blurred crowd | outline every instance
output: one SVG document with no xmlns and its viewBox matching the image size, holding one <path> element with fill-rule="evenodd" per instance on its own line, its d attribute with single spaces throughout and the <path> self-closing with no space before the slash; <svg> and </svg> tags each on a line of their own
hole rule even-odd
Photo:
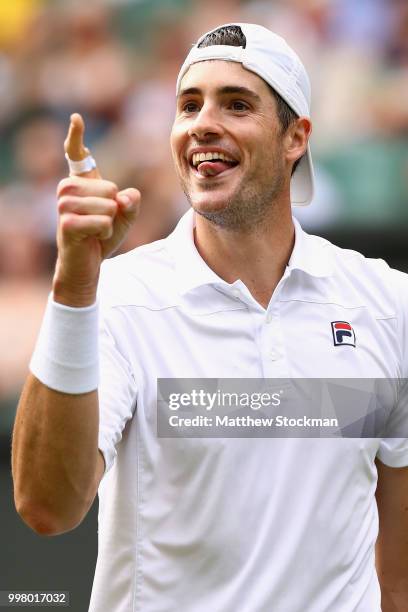
<svg viewBox="0 0 408 612">
<path fill-rule="evenodd" d="M 408 1 L 402 0 L 208 0 L 204 2 L 177 0 L 68 0 L 15 0 L 0 3 L 0 234 L 0 399 L 15 395 L 21 387 L 49 289 L 55 257 L 56 184 L 67 173 L 62 146 L 71 112 L 81 112 L 87 125 L 86 144 L 91 148 L 103 175 L 122 187 L 135 186 L 141 190 L 143 199 L 142 213 L 123 250 L 163 237 L 172 229 L 187 206 L 173 171 L 168 141 L 175 105 L 175 79 L 188 48 L 200 34 L 221 23 L 243 21 L 258 22 L 283 35 L 298 52 L 307 67 L 313 86 L 313 148 L 318 186 L 314 204 L 298 214 L 307 227 L 319 229 L 340 220 L 344 206 L 354 206 L 354 197 L 377 214 L 374 200 L 386 207 L 389 189 L 400 183 L 397 205 L 408 205 L 408 195 L 402 203 L 400 194 L 408 194 L 408 157 L 398 153 L 408 146 Z M 351 197 L 342 187 L 343 182 L 355 189 Z M 394 153 L 399 175 L 394 177 L 395 168 Z"/>
</svg>

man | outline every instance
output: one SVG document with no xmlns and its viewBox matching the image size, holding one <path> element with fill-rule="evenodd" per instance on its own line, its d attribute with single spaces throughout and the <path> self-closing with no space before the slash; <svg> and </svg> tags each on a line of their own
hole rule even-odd
<svg viewBox="0 0 408 612">
<path fill-rule="evenodd" d="M 407 276 L 304 233 L 292 220 L 290 204 L 309 204 L 313 191 L 313 170 L 308 142 L 311 130 L 309 81 L 300 60 L 282 39 L 259 25 L 229 24 L 203 36 L 188 54 L 177 83 L 177 110 L 170 141 L 177 173 L 192 208 L 168 238 L 104 262 L 98 286 L 101 261 L 114 251 L 135 217 L 141 195 L 132 188 L 119 193 L 115 185 L 100 178 L 82 142 L 84 127 L 80 116 L 73 115 L 66 146 L 72 176 L 59 184 L 58 258 L 53 288 L 16 419 L 13 450 L 16 507 L 25 521 L 39 533 L 56 534 L 74 528 L 85 516 L 99 488 L 99 552 L 90 609 L 94 611 L 195 612 L 370 612 L 408 609 L 408 444 L 406 439 L 198 438 L 161 438 L 156 435 L 157 378 L 404 378 L 407 372 Z M 377 493 L 379 515 L 378 564 L 381 592 L 375 569 L 374 548 L 378 533 Z M 396 405 L 397 418 L 403 416 L 404 406 Z M 330 324 L 343 322 L 349 328 L 332 328 Z M 349 330 L 349 341 L 342 344 L 342 333 Z"/>
</svg>

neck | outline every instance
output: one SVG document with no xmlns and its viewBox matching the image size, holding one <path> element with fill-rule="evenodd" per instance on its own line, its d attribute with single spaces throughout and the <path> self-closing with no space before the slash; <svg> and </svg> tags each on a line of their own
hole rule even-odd
<svg viewBox="0 0 408 612">
<path fill-rule="evenodd" d="M 272 211 L 259 226 L 252 229 L 234 230 L 219 226 L 196 213 L 195 243 L 197 250 L 210 268 L 220 277 L 228 283 L 232 283 L 239 279 L 245 284 L 253 296 L 262 306 L 266 308 L 279 281 L 282 277 L 294 246 L 294 228 L 289 205 L 284 210 Z"/>
</svg>

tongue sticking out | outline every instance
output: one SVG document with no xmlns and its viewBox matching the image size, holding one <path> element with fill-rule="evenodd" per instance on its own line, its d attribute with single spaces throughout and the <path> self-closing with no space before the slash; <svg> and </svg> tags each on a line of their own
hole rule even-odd
<svg viewBox="0 0 408 612">
<path fill-rule="evenodd" d="M 231 168 L 231 164 L 221 161 L 205 161 L 198 164 L 197 171 L 203 176 L 215 176 L 221 173 L 230 168 Z"/>
</svg>

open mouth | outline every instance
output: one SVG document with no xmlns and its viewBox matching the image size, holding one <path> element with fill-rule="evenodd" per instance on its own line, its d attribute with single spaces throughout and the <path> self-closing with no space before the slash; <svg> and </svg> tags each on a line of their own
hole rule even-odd
<svg viewBox="0 0 408 612">
<path fill-rule="evenodd" d="M 215 152 L 208 152 L 206 153 L 194 153 L 190 159 L 190 165 L 193 169 L 196 176 L 205 177 L 205 178 L 218 176 L 236 167 L 239 162 L 223 153 Z"/>
</svg>

